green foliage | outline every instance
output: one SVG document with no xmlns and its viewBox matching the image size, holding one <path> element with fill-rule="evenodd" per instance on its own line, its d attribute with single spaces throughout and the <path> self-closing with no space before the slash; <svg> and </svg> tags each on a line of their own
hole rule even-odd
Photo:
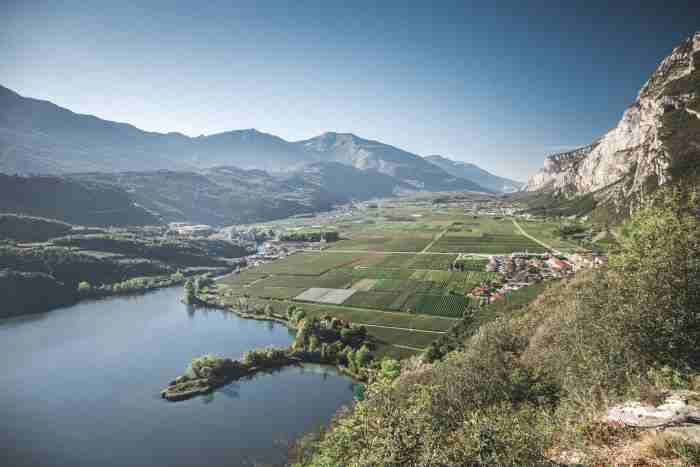
<svg viewBox="0 0 700 467">
<path fill-rule="evenodd" d="M 319 242 L 324 239 L 327 242 L 334 242 L 339 239 L 339 235 L 337 231 L 328 231 L 307 229 L 302 231 L 286 232 L 280 236 L 280 240 L 286 241 L 307 242 Z"/>
<path fill-rule="evenodd" d="M 399 376 L 401 371 L 401 367 L 400 363 L 396 360 L 391 358 L 386 358 L 381 361 L 380 367 L 381 369 L 381 374 L 383 377 L 393 381 Z"/>
<path fill-rule="evenodd" d="M 355 353 L 354 358 L 355 363 L 356 367 L 360 368 L 364 367 L 368 365 L 371 359 L 371 353 L 369 349 L 366 345 L 362 345 L 362 347 Z"/>
<path fill-rule="evenodd" d="M 544 455 L 549 448 L 616 442 L 629 435 L 623 431 L 591 424 L 609 404 L 644 395 L 648 388 L 686 388 L 700 368 L 696 347 L 700 339 L 700 231 L 695 199 L 685 193 L 664 191 L 656 203 L 632 216 L 608 269 L 592 271 L 547 287 L 537 300 L 518 306 L 504 302 L 496 316 L 472 314 L 451 336 L 451 341 L 431 346 L 425 354 L 434 365 L 407 364 L 397 379 L 380 378 L 368 385 L 366 398 L 341 417 L 298 459 L 301 465 L 552 465 Z M 697 461 L 697 448 L 685 443 L 665 450 L 689 463 Z M 459 349 L 445 355 L 441 345 L 449 346 Z"/>
<path fill-rule="evenodd" d="M 10 239 L 22 242 L 42 242 L 57 237 L 65 235 L 73 229 L 71 225 L 57 220 L 13 214 L 0 214 L 0 238 Z"/>
<path fill-rule="evenodd" d="M 159 219 L 141 207 L 135 206 L 129 194 L 121 189 L 91 182 L 52 176 L 37 176 L 25 177 L 0 174 L 0 211 L 19 213 L 51 219 L 55 219 L 77 225 L 96 226 L 156 225 L 162 223 Z M 55 228 L 42 223 L 42 229 L 36 232 L 44 236 Z M 51 230 L 42 230 L 47 227 Z"/>
<path fill-rule="evenodd" d="M 195 282 L 191 279 L 188 279 L 184 285 L 184 302 L 188 304 L 193 304 L 197 302 L 196 294 L 197 290 Z"/>
<path fill-rule="evenodd" d="M 92 287 L 90 283 L 86 281 L 83 281 L 79 283 L 78 288 L 78 293 L 82 295 L 90 295 L 92 292 Z"/>
</svg>

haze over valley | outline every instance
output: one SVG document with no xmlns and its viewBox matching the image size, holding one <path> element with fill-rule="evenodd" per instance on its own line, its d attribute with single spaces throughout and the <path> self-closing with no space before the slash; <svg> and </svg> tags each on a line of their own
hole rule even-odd
<svg viewBox="0 0 700 467">
<path fill-rule="evenodd" d="M 139 3 L 8 1 L 0 9 L 0 181 L 0 349 L 7 363 L 0 374 L 0 464 L 13 467 L 444 466 L 700 465 L 700 61 L 700 6 L 693 2 L 488 2 L 206 2 L 196 6 L 182 2 Z"/>
</svg>

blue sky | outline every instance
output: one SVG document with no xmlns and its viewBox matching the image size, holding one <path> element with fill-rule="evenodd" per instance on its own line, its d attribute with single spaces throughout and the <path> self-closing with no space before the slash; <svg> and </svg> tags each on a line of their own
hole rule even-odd
<svg viewBox="0 0 700 467">
<path fill-rule="evenodd" d="M 128 2 L 5 0 L 0 5 L 0 83 L 26 96 L 46 99 L 77 112 L 130 123 L 146 130 L 197 135 L 251 127 L 292 140 L 306 139 L 326 131 L 351 132 L 368 139 L 376 139 L 422 155 L 438 154 L 477 164 L 498 174 L 522 180 L 539 168 L 546 153 L 587 143 L 614 126 L 656 65 L 678 42 L 700 28 L 700 2 L 555 2 L 421 2 L 365 1 L 221 2 Z"/>
</svg>

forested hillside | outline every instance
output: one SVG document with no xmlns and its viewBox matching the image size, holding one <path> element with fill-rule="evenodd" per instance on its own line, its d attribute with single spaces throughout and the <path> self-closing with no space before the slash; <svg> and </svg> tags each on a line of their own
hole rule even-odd
<svg viewBox="0 0 700 467">
<path fill-rule="evenodd" d="M 0 174 L 0 213 L 13 213 L 55 219 L 76 225 L 97 226 L 153 225 L 161 223 L 159 218 L 135 204 L 129 195 L 122 188 L 93 183 L 86 180 L 79 181 L 56 177 L 33 177 L 11 176 Z"/>
</svg>

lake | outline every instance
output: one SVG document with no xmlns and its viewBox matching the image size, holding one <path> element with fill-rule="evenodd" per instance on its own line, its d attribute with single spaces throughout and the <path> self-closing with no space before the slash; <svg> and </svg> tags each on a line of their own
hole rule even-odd
<svg viewBox="0 0 700 467">
<path fill-rule="evenodd" d="M 87 302 L 41 314 L 0 320 L 0 353 L 5 363 L 0 374 L 0 459 L 8 460 L 7 466 L 229 466 L 284 463 L 288 442 L 327 423 L 340 407 L 352 403 L 353 382 L 330 367 L 310 365 L 286 368 L 271 374 L 263 374 L 223 387 L 210 395 L 173 403 L 161 399 L 159 393 L 172 379 L 182 374 L 192 358 L 209 353 L 236 358 L 249 349 L 270 345 L 289 346 L 294 335 L 282 324 L 244 319 L 216 309 L 195 309 L 179 302 L 183 288 L 175 287 L 140 295 Z"/>
</svg>

